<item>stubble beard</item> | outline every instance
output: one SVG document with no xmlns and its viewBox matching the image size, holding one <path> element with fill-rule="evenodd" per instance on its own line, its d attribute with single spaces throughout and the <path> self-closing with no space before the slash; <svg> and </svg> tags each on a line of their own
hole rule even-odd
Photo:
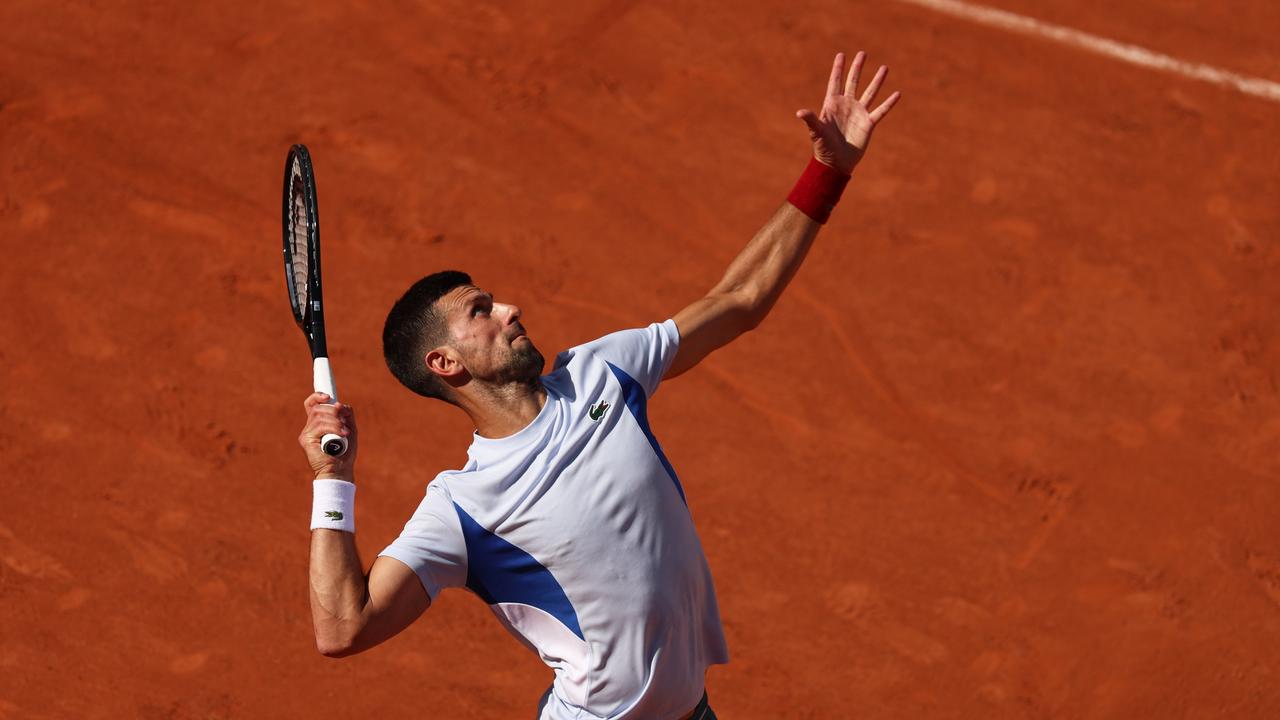
<svg viewBox="0 0 1280 720">
<path fill-rule="evenodd" d="M 519 348 L 512 346 L 508 362 L 504 366 L 498 379 L 501 384 L 530 384 L 536 382 L 540 376 L 544 363 L 544 357 L 529 340 L 527 346 Z"/>
</svg>

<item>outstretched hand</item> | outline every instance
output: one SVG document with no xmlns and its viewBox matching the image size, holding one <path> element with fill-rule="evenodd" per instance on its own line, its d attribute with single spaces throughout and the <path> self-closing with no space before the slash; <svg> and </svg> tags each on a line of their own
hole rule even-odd
<svg viewBox="0 0 1280 720">
<path fill-rule="evenodd" d="M 835 58 L 821 111 L 816 114 L 810 109 L 801 109 L 795 114 L 807 125 L 813 145 L 814 157 L 821 162 L 845 174 L 850 174 L 865 152 L 873 130 L 898 101 L 901 93 L 895 91 L 874 110 L 870 108 L 888 73 L 887 67 L 881 66 L 860 97 L 855 95 L 865 56 L 860 50 L 855 56 L 847 80 L 842 86 L 846 59 L 843 53 L 838 53 Z"/>
</svg>

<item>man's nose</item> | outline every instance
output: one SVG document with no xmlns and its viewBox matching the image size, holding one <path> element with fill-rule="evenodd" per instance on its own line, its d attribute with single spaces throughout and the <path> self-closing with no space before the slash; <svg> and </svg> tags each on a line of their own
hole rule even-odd
<svg viewBox="0 0 1280 720">
<path fill-rule="evenodd" d="M 522 316 L 522 312 L 520 308 L 512 304 L 502 304 L 502 306 L 505 310 L 507 314 L 507 323 L 510 324 L 515 322 Z"/>
</svg>

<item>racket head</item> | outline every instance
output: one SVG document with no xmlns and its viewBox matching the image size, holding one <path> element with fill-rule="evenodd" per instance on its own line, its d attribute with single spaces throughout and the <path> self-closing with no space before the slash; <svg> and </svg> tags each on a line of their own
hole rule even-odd
<svg viewBox="0 0 1280 720">
<path fill-rule="evenodd" d="M 320 266 L 320 239 L 315 177 L 309 152 L 305 145 L 298 144 L 291 147 L 286 160 L 283 193 L 283 254 L 286 283 L 294 318 L 308 340 L 313 358 L 327 356 L 323 320 Z"/>
</svg>

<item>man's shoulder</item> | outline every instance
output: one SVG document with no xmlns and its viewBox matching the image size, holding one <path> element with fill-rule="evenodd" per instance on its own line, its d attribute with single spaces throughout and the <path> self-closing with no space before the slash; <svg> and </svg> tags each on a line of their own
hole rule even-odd
<svg viewBox="0 0 1280 720">
<path fill-rule="evenodd" d="M 556 357 L 553 366 L 556 369 L 569 365 L 574 359 L 586 357 L 602 357 L 607 361 L 612 355 L 624 360 L 626 356 L 663 342 L 674 344 L 679 342 L 679 334 L 673 319 L 651 323 L 647 326 L 627 328 L 610 332 L 562 351 Z"/>
<path fill-rule="evenodd" d="M 429 500 L 434 499 L 438 501 L 448 502 L 452 502 L 452 489 L 449 484 L 452 478 L 464 472 L 461 470 L 446 470 L 438 473 L 427 485 L 424 496 L 424 500 Z"/>
<path fill-rule="evenodd" d="M 496 499 L 493 495 L 495 484 L 492 480 L 492 473 L 473 467 L 470 462 L 467 468 L 441 471 L 428 485 L 422 506 L 438 512 L 456 513 L 458 509 L 491 504 Z"/>
<path fill-rule="evenodd" d="M 462 468 L 441 470 L 428 484 L 426 490 L 426 497 L 430 498 L 434 496 L 439 500 L 452 504 L 456 495 L 460 492 L 465 493 L 466 488 L 473 485 L 472 480 L 483 473 L 473 458 L 468 457 L 466 464 Z"/>
</svg>

